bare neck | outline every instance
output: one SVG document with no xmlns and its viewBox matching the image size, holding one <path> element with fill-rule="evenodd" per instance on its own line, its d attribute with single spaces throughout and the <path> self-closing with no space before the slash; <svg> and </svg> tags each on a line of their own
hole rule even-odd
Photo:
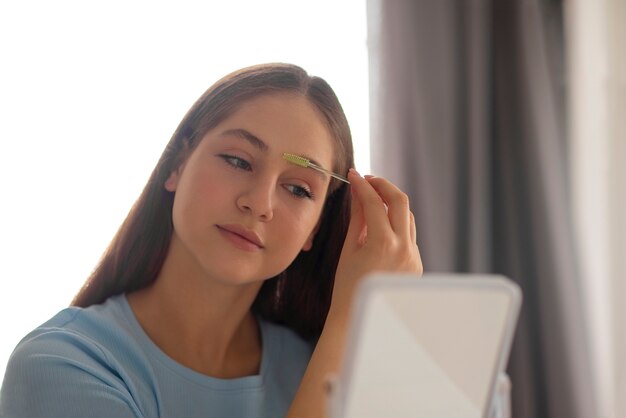
<svg viewBox="0 0 626 418">
<path fill-rule="evenodd" d="M 258 324 L 250 309 L 262 283 L 254 283 L 239 285 L 229 285 L 213 281 L 188 266 L 170 262 L 166 259 L 163 268 L 153 285 L 127 295 L 129 303 L 143 329 L 156 345 L 167 355 L 181 364 L 198 372 L 217 378 L 232 378 L 258 374 L 261 360 L 261 339 Z"/>
</svg>

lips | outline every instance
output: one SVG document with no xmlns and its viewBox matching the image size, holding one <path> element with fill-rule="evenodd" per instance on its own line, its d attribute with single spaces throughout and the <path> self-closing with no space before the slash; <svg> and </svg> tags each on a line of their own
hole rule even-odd
<svg viewBox="0 0 626 418">
<path fill-rule="evenodd" d="M 264 247 L 263 243 L 259 236 L 255 232 L 237 224 L 225 224 L 221 225 L 217 225 L 217 227 L 223 235 L 224 235 L 236 245 L 245 247 L 242 249 L 263 249 Z"/>
</svg>

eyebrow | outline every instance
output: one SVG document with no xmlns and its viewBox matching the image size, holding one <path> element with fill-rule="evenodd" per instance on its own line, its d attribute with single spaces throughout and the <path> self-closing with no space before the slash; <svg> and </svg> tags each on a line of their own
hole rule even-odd
<svg viewBox="0 0 626 418">
<path fill-rule="evenodd" d="M 220 136 L 235 136 L 245 140 L 250 143 L 261 151 L 266 152 L 269 150 L 269 146 L 260 138 L 252 133 L 244 129 L 239 128 L 237 129 L 229 129 L 221 133 Z M 317 161 L 305 155 L 299 154 L 294 154 L 302 157 L 308 159 L 312 163 L 322 167 Z"/>
<path fill-rule="evenodd" d="M 236 136 L 243 139 L 247 141 L 256 147 L 263 152 L 267 152 L 269 148 L 265 142 L 255 135 L 248 131 L 244 129 L 230 129 L 221 133 L 220 136 Z"/>
</svg>

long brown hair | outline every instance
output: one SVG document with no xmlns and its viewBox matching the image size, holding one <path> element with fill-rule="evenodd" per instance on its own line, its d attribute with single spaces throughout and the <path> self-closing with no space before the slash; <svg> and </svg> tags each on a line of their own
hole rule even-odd
<svg viewBox="0 0 626 418">
<path fill-rule="evenodd" d="M 95 269 L 73 300 L 72 305 L 84 307 L 101 303 L 111 296 L 144 288 L 155 280 L 164 262 L 173 231 L 172 220 L 173 193 L 165 190 L 164 184 L 171 172 L 177 168 L 205 134 L 234 112 L 242 103 L 260 95 L 278 92 L 293 92 L 304 95 L 321 113 L 334 140 L 335 161 L 333 171 L 345 174 L 350 167 L 354 166 L 351 134 L 344 112 L 332 88 L 321 78 L 308 75 L 302 68 L 288 64 L 265 64 L 246 68 L 230 74 L 218 81 L 201 96 L 187 113 L 172 136 L 140 196 L 133 206 Z M 319 336 L 329 309 L 336 268 L 347 230 L 350 213 L 350 195 L 346 186 L 332 179 L 319 227 L 311 250 L 300 253 L 289 267 L 279 275 L 265 281 L 253 305 L 253 310 L 262 317 L 288 326 L 307 339 Z"/>
</svg>

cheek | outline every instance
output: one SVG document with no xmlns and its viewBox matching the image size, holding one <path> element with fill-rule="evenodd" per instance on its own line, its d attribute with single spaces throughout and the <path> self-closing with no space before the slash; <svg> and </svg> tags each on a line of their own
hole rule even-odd
<svg viewBox="0 0 626 418">
<path fill-rule="evenodd" d="M 316 226 L 322 209 L 314 208 L 310 208 L 308 209 L 294 210 L 288 211 L 285 215 L 288 220 L 285 224 L 285 234 L 294 238 L 298 237 L 299 244 L 303 244 L 313 231 Z"/>
<path fill-rule="evenodd" d="M 198 173 L 196 175 L 185 178 L 179 184 L 177 191 L 175 192 L 173 212 L 174 218 L 186 223 L 203 218 L 218 207 L 228 199 L 231 188 L 226 185 L 223 179 L 208 174 Z"/>
<path fill-rule="evenodd" d="M 226 175 L 221 171 L 207 167 L 202 170 L 198 170 L 190 180 L 190 190 L 198 196 L 209 198 L 216 196 L 220 196 L 232 189 L 232 185 L 229 186 L 229 182 L 233 182 L 233 178 Z"/>
</svg>

